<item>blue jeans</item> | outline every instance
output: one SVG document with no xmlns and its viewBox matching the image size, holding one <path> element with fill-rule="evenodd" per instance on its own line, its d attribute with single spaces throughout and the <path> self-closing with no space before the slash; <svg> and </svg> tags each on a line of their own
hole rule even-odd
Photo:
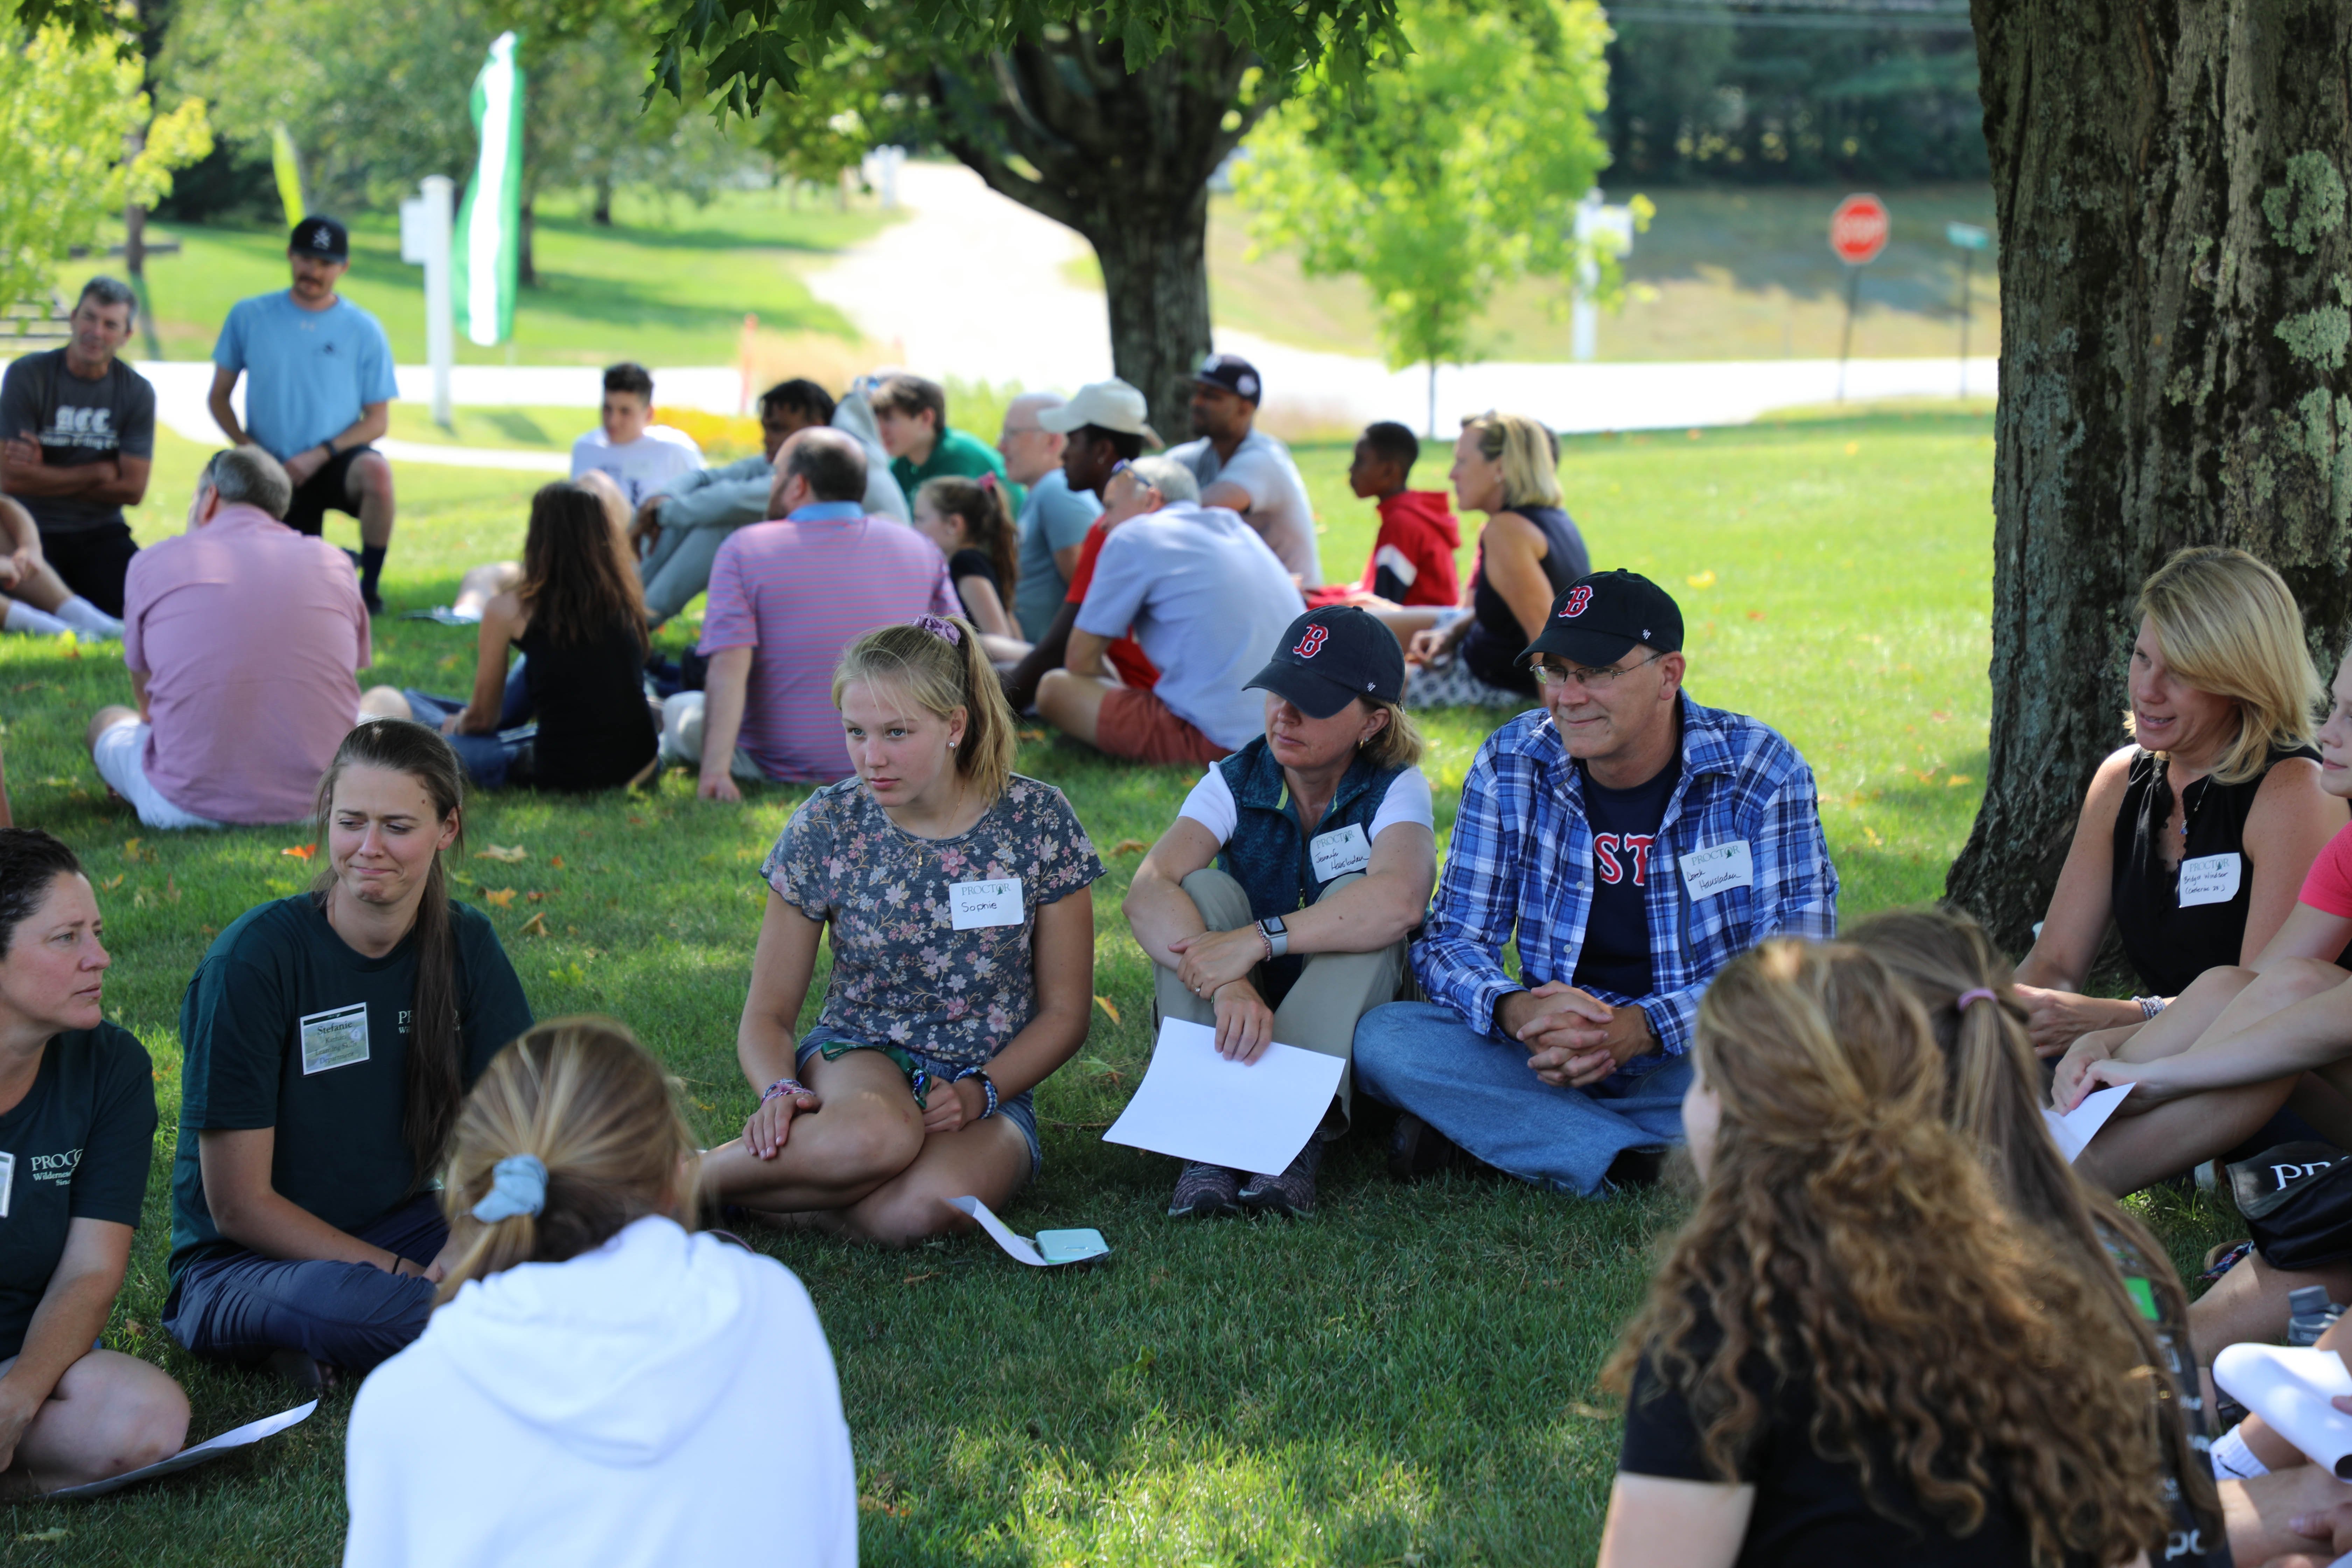
<svg viewBox="0 0 2352 1568">
<path fill-rule="evenodd" d="M 510 670 L 505 689 L 498 731 L 488 734 L 451 733 L 445 735 L 473 783 L 488 790 L 505 785 L 518 760 L 528 752 L 537 731 L 529 726 L 533 713 L 523 672 L 525 660 L 518 659 Z M 448 716 L 465 710 L 469 700 L 428 693 L 418 689 L 405 689 L 404 694 L 415 721 L 438 730 Z"/>
<path fill-rule="evenodd" d="M 191 1353 L 238 1360 L 257 1359 L 278 1348 L 298 1348 L 318 1362 L 364 1373 L 418 1338 L 432 1312 L 436 1286 L 421 1278 L 398 1276 L 369 1264 L 323 1260 L 281 1260 L 241 1251 L 190 1262 L 183 1268 L 166 1303 L 163 1327 Z M 420 1265 L 430 1264 L 448 1239 L 437 1193 L 425 1193 L 353 1232 L 357 1238 Z"/>
<path fill-rule="evenodd" d="M 1589 1196 L 1600 1194 L 1611 1163 L 1622 1150 L 1682 1141 L 1681 1103 L 1694 1072 L 1687 1057 L 1676 1057 L 1642 1075 L 1620 1072 L 1585 1090 L 1544 1084 L 1526 1066 L 1530 1051 L 1517 1041 L 1499 1041 L 1473 1029 L 1445 1005 L 1422 1002 L 1388 1004 L 1368 1012 L 1357 1026 L 1353 1045 L 1357 1088 L 1375 1100 L 1414 1114 L 1473 1155 L 1520 1179 Z"/>
</svg>

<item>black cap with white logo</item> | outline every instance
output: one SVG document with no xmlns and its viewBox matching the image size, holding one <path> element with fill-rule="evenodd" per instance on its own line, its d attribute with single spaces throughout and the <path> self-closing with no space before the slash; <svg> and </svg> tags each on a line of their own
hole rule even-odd
<svg viewBox="0 0 2352 1568">
<path fill-rule="evenodd" d="M 1255 404 L 1261 400 L 1262 380 L 1253 364 L 1237 355 L 1213 352 L 1203 360 L 1192 377 L 1196 384 L 1218 387 Z"/>
<path fill-rule="evenodd" d="M 348 235 L 344 226 L 329 216 L 308 216 L 295 226 L 290 236 L 289 247 L 289 252 L 310 255 L 328 259 L 346 260 L 349 255 Z"/>
<path fill-rule="evenodd" d="M 1339 605 L 1309 611 L 1294 620 L 1286 630 L 1270 661 L 1245 685 L 1245 689 L 1263 689 L 1286 699 L 1312 719 L 1326 719 L 1337 714 L 1354 698 L 1399 702 L 1406 675 L 1402 649 L 1394 635 L 1374 616 L 1353 606 Z"/>
<path fill-rule="evenodd" d="M 1620 569 L 1587 574 L 1570 585 L 1555 600 L 1545 629 L 1520 656 L 1522 663 L 1538 654 L 1551 654 L 1593 668 L 1612 665 L 1637 647 L 1657 654 L 1681 649 L 1683 620 L 1677 605 L 1665 592 L 1642 574 Z"/>
</svg>

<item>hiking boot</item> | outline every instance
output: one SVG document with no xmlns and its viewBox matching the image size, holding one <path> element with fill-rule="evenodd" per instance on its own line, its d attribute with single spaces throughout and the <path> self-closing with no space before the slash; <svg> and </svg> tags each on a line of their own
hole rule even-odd
<svg viewBox="0 0 2352 1568">
<path fill-rule="evenodd" d="M 1605 1175 L 1606 1182 L 1615 1188 L 1654 1187 L 1661 1181 L 1670 1146 L 1661 1144 L 1622 1149 L 1614 1158 Z"/>
<path fill-rule="evenodd" d="M 1400 1112 L 1391 1134 L 1388 1153 L 1388 1170 L 1393 1180 L 1411 1181 L 1449 1170 L 1473 1171 L 1481 1164 L 1444 1134 L 1411 1112 Z"/>
<path fill-rule="evenodd" d="M 1283 1172 L 1277 1174 L 1256 1173 L 1238 1191 L 1237 1201 L 1246 1210 L 1298 1217 L 1313 1214 L 1316 1203 L 1316 1183 L 1323 1145 L 1319 1136 L 1311 1136 L 1306 1145 Z"/>
<path fill-rule="evenodd" d="M 1202 1163 L 1189 1162 L 1182 1167 L 1168 1213 L 1171 1217 L 1214 1218 L 1239 1214 L 1237 1197 L 1243 1173 Z"/>
</svg>

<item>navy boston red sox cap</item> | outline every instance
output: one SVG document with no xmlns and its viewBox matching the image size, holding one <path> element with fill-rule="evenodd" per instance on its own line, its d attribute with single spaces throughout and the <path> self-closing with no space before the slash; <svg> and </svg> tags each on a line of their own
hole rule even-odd
<svg viewBox="0 0 2352 1568">
<path fill-rule="evenodd" d="M 289 245 L 289 251 L 338 260 L 347 259 L 349 253 L 348 233 L 343 225 L 330 216 L 307 216 L 293 227 Z"/>
<path fill-rule="evenodd" d="M 1520 656 L 1522 663 L 1539 654 L 1550 654 L 1595 668 L 1614 664 L 1637 647 L 1655 655 L 1680 650 L 1685 630 L 1677 604 L 1661 588 L 1642 574 L 1620 569 L 1586 574 L 1563 591 L 1554 602 L 1545 629 Z"/>
<path fill-rule="evenodd" d="M 1294 620 L 1285 631 L 1272 658 L 1244 687 L 1274 691 L 1316 720 L 1330 718 L 1356 698 L 1391 702 L 1400 701 L 1405 677 L 1402 652 L 1395 636 L 1374 616 L 1353 606 L 1339 605 L 1309 611 Z"/>
</svg>

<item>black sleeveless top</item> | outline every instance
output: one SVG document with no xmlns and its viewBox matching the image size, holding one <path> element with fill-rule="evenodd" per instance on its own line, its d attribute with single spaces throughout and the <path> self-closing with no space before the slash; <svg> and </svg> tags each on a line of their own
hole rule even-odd
<svg viewBox="0 0 2352 1568">
<path fill-rule="evenodd" d="M 597 790 L 625 784 L 654 757 L 659 740 L 643 691 L 644 652 L 632 628 L 621 619 L 587 639 L 558 645 L 551 640 L 536 616 L 515 644 L 527 657 L 524 672 L 538 726 L 530 781 L 538 788 L 568 791 Z"/>
<path fill-rule="evenodd" d="M 1517 662 L 1529 641 L 1516 614 L 1502 595 L 1489 584 L 1485 568 L 1485 542 L 1482 535 L 1478 563 L 1473 581 L 1474 626 L 1462 645 L 1461 655 L 1471 673 L 1488 686 L 1534 695 L 1538 689 L 1531 672 Z M 1546 506 L 1517 506 L 1506 509 L 1528 519 L 1543 534 L 1549 549 L 1539 563 L 1555 600 L 1567 587 L 1591 572 L 1590 554 L 1578 529 L 1563 509 Z"/>
<path fill-rule="evenodd" d="M 2227 786 L 2208 776 L 2189 784 L 2184 795 L 2185 840 L 2179 864 L 2228 857 L 2236 859 L 2237 891 L 2227 900 L 2180 907 L 2178 868 L 2166 866 L 2161 851 L 2174 801 L 2159 757 L 2137 750 L 2130 763 L 2125 797 L 2115 823 L 2111 907 L 2126 955 L 2149 994 L 2174 997 L 2207 968 L 2241 963 L 2252 876 L 2243 854 L 2244 826 L 2257 794 L 2271 767 L 2290 757 L 2318 761 L 2316 750 L 2307 747 L 2273 750 L 2260 774 L 2241 784 Z M 2225 862 L 2208 868 L 2226 874 Z"/>
</svg>

